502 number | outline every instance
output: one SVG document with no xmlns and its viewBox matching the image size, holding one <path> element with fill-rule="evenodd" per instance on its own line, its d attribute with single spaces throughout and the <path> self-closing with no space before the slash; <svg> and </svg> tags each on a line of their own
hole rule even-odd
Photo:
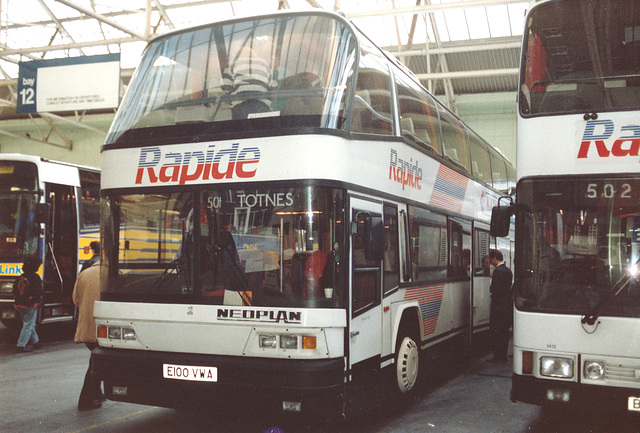
<svg viewBox="0 0 640 433">
<path fill-rule="evenodd" d="M 631 198 L 631 194 L 632 188 L 629 183 L 625 183 L 616 188 L 616 185 L 609 183 L 600 184 L 594 183 L 590 183 L 587 187 L 586 193 L 586 197 L 592 199 L 598 198 L 600 197 L 610 199 L 616 197 L 616 194 L 620 198 Z"/>
</svg>

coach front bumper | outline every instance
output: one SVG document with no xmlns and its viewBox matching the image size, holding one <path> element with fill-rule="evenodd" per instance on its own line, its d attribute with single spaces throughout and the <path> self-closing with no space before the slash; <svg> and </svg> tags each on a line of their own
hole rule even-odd
<svg viewBox="0 0 640 433">
<path fill-rule="evenodd" d="M 105 382 L 105 393 L 109 399 L 133 403 L 176 408 L 192 408 L 205 405 L 221 405 L 238 403 L 278 410 L 298 410 L 313 413 L 317 416 L 333 419 L 343 413 L 344 371 L 344 358 L 317 360 L 305 360 L 246 358 L 210 355 L 116 349 L 100 347 L 92 351 L 91 366 L 94 375 Z M 217 377 L 215 382 L 163 378 L 164 364 L 190 366 L 215 367 Z"/>
<path fill-rule="evenodd" d="M 637 398 L 640 403 L 640 389 L 582 384 L 573 382 L 562 382 L 514 374 L 512 378 L 511 400 L 538 405 L 556 404 L 570 406 L 578 406 L 585 408 L 620 410 L 627 410 L 630 398 Z"/>
</svg>

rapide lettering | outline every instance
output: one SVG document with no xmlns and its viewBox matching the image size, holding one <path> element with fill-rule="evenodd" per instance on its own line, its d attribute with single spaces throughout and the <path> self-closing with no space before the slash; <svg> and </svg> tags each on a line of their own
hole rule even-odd
<svg viewBox="0 0 640 433">
<path fill-rule="evenodd" d="M 141 148 L 135 183 L 140 184 L 148 182 L 152 184 L 159 183 L 176 183 L 183 185 L 190 182 L 239 178 L 244 179 L 251 178 L 255 176 L 260 158 L 260 149 L 256 147 L 247 147 L 241 148 L 237 142 L 228 147 L 218 147 L 214 145 L 209 145 L 206 151 L 167 152 L 163 153 L 160 147 Z"/>
<path fill-rule="evenodd" d="M 402 189 L 404 190 L 406 186 L 420 190 L 421 190 L 421 183 L 423 174 L 422 169 L 418 165 L 418 161 L 413 162 L 412 158 L 408 161 L 399 158 L 396 150 L 391 149 L 390 156 L 389 179 L 402 184 Z"/>
<path fill-rule="evenodd" d="M 626 125 L 622 126 L 616 132 L 616 126 L 612 120 L 590 120 L 586 124 L 577 157 L 579 159 L 589 157 L 590 149 L 595 148 L 595 154 L 592 150 L 591 155 L 597 154 L 599 158 L 612 156 L 617 157 L 636 156 L 640 156 L 640 125 Z"/>
</svg>

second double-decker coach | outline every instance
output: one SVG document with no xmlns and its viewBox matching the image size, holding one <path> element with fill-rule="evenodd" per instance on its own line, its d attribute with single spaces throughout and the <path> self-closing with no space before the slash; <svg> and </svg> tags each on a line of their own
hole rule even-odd
<svg viewBox="0 0 640 433">
<path fill-rule="evenodd" d="M 640 287 L 638 281 L 638 267 L 640 256 L 640 188 L 638 159 L 640 155 L 640 36 L 640 2 L 628 0 L 591 0 L 535 1 L 527 15 L 520 79 L 517 156 L 518 176 L 515 211 L 516 228 L 514 301 L 514 367 L 512 399 L 529 403 L 605 407 L 640 411 L 640 348 L 634 343 L 640 330 Z"/>
</svg>

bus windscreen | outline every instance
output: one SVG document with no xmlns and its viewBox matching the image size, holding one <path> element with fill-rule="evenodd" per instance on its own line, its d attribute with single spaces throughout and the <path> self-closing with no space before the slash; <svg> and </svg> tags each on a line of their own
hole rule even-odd
<svg viewBox="0 0 640 433">
<path fill-rule="evenodd" d="M 601 314 L 620 317 L 640 317 L 640 284 L 635 279 L 638 270 L 634 268 L 640 257 L 640 208 L 637 203 L 640 192 L 640 181 L 636 178 L 599 178 L 584 180 L 523 180 L 519 191 L 516 218 L 520 218 L 516 236 L 522 247 L 520 258 L 517 262 L 516 279 L 514 298 L 518 309 L 528 311 L 589 315 L 597 305 L 607 301 L 608 306 Z M 632 277 L 624 291 L 620 293 L 610 302 L 607 298 L 616 284 L 630 276 Z"/>
<path fill-rule="evenodd" d="M 205 134 L 228 132 L 236 127 L 241 131 L 263 127 L 317 127 L 338 128 L 342 120 L 344 97 L 355 59 L 355 38 L 343 23 L 323 15 L 295 16 L 268 17 L 252 21 L 223 23 L 178 33 L 152 41 L 146 49 L 133 81 L 122 104 L 129 108 L 116 116 L 106 143 L 118 143 L 134 137 L 155 138 L 160 127 L 164 135 Z"/>
<path fill-rule="evenodd" d="M 17 161 L 0 161 L 0 257 L 9 258 L 14 258 L 36 253 L 38 248 L 39 226 L 36 222 L 35 217 L 37 198 L 37 168 L 33 163 Z"/>
<path fill-rule="evenodd" d="M 339 307 L 338 293 L 334 293 L 340 247 L 335 237 L 344 219 L 336 215 L 336 202 L 341 202 L 341 192 L 328 188 L 308 188 L 207 190 L 199 193 L 138 194 L 109 197 L 105 202 L 110 214 L 106 227 L 104 248 L 110 264 L 109 283 L 103 299 L 177 303 L 184 302 L 220 305 L 303 306 Z"/>
</svg>

